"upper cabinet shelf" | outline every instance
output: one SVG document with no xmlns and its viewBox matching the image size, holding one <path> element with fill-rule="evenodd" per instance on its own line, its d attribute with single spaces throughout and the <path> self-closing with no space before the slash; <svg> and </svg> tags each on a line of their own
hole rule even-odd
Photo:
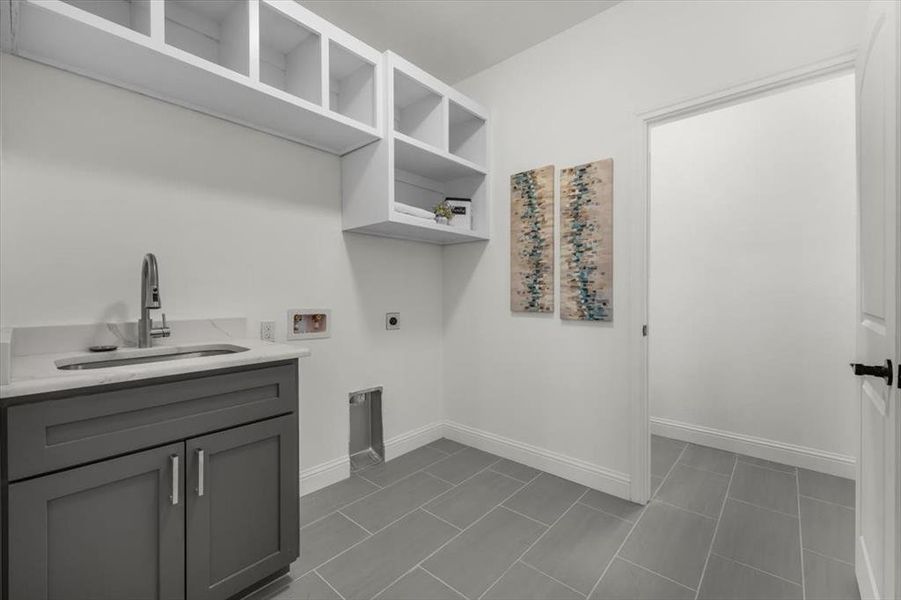
<svg viewBox="0 0 901 600">
<path fill-rule="evenodd" d="M 66 69 L 341 155 L 382 138 L 381 54 L 291 0 L 18 0 L 12 3 L 12 53 Z"/>
<path fill-rule="evenodd" d="M 264 3 L 259 6 L 259 78 L 262 83 L 276 88 L 313 104 L 321 104 L 323 100 L 323 73 L 322 38 L 320 33 L 288 17 L 283 13 Z"/>
<path fill-rule="evenodd" d="M 477 164 L 485 164 L 487 157 L 487 134 L 486 119 L 462 105 L 450 99 L 449 104 L 449 149 L 450 153 L 462 159 Z"/>
<path fill-rule="evenodd" d="M 447 133 L 445 125 L 445 114 L 446 101 L 441 93 L 430 88 L 420 81 L 400 70 L 394 70 L 393 75 L 393 115 L 394 131 L 438 148 L 442 148 L 446 145 Z"/>
<path fill-rule="evenodd" d="M 486 172 L 483 167 L 431 146 L 411 137 L 395 132 L 394 136 L 395 168 L 441 182 L 448 181 L 470 176 L 484 176 Z"/>
<path fill-rule="evenodd" d="M 488 112 L 471 99 L 390 51 L 380 53 L 291 0 L 0 0 L 0 13 L 9 15 L 9 28 L 0 32 L 2 50 L 158 98 L 342 156 L 343 230 L 442 244 L 487 240 L 489 236 Z M 448 225 L 435 222 L 430 211 L 450 197 L 463 213 Z"/>
<path fill-rule="evenodd" d="M 164 15 L 164 38 L 167 45 L 179 49 L 245 76 L 250 75 L 250 33 L 249 28 L 250 4 L 245 2 L 222 0 L 166 0 L 163 5 Z M 90 7 L 89 3 L 72 1 L 68 3 Z M 129 4 L 140 4 L 147 3 L 133 0 Z M 116 4 L 122 0 L 111 0 Z M 151 22 L 151 36 L 154 27 Z"/>
<path fill-rule="evenodd" d="M 332 112 L 343 115 L 356 121 L 372 125 L 376 124 L 376 82 L 377 74 L 375 64 L 367 60 L 333 40 L 329 42 L 329 95 L 328 104 Z"/>
<path fill-rule="evenodd" d="M 342 158 L 343 227 L 348 231 L 441 244 L 450 244 L 488 240 L 490 210 L 487 160 L 488 118 L 487 111 L 465 96 L 392 52 L 385 52 L 384 68 L 386 99 L 386 133 L 383 140 L 352 152 Z M 470 224 L 465 217 L 455 218 L 450 225 L 439 224 L 429 217 L 432 209 L 447 198 L 468 200 Z"/>
</svg>

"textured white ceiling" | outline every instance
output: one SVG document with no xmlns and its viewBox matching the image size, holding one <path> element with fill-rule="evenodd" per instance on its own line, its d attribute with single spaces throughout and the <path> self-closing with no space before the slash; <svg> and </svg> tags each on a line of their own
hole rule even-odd
<svg viewBox="0 0 901 600">
<path fill-rule="evenodd" d="M 380 50 L 391 50 L 448 83 L 455 83 L 550 37 L 616 4 L 617 0 L 344 0 L 298 0 L 301 4 L 370 45 Z"/>
</svg>

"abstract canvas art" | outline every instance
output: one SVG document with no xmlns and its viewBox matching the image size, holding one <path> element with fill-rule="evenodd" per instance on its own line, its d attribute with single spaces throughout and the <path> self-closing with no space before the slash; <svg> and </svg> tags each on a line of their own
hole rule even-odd
<svg viewBox="0 0 901 600">
<path fill-rule="evenodd" d="M 607 159 L 561 170 L 560 204 L 561 220 L 561 318 L 568 320 L 601 321 L 613 321 L 613 159 Z"/>
<path fill-rule="evenodd" d="M 511 175 L 511 311 L 516 312 L 554 312 L 554 166 L 547 166 Z"/>
</svg>

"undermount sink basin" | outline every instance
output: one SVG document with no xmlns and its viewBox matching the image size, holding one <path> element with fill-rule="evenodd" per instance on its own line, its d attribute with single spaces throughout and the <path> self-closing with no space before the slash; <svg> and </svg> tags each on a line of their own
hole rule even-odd
<svg viewBox="0 0 901 600">
<path fill-rule="evenodd" d="M 125 350 L 108 353 L 100 353 L 59 360 L 55 362 L 57 369 L 62 370 L 80 370 L 106 368 L 196 358 L 224 355 L 245 352 L 248 348 L 241 346 L 226 344 L 149 348 L 145 349 Z"/>
</svg>

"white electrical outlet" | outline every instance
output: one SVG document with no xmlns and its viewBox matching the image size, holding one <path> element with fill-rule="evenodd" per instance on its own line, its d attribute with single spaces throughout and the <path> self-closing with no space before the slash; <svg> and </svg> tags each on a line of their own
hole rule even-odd
<svg viewBox="0 0 901 600">
<path fill-rule="evenodd" d="M 260 339 L 265 341 L 275 342 L 275 321 L 260 321 Z"/>
</svg>

